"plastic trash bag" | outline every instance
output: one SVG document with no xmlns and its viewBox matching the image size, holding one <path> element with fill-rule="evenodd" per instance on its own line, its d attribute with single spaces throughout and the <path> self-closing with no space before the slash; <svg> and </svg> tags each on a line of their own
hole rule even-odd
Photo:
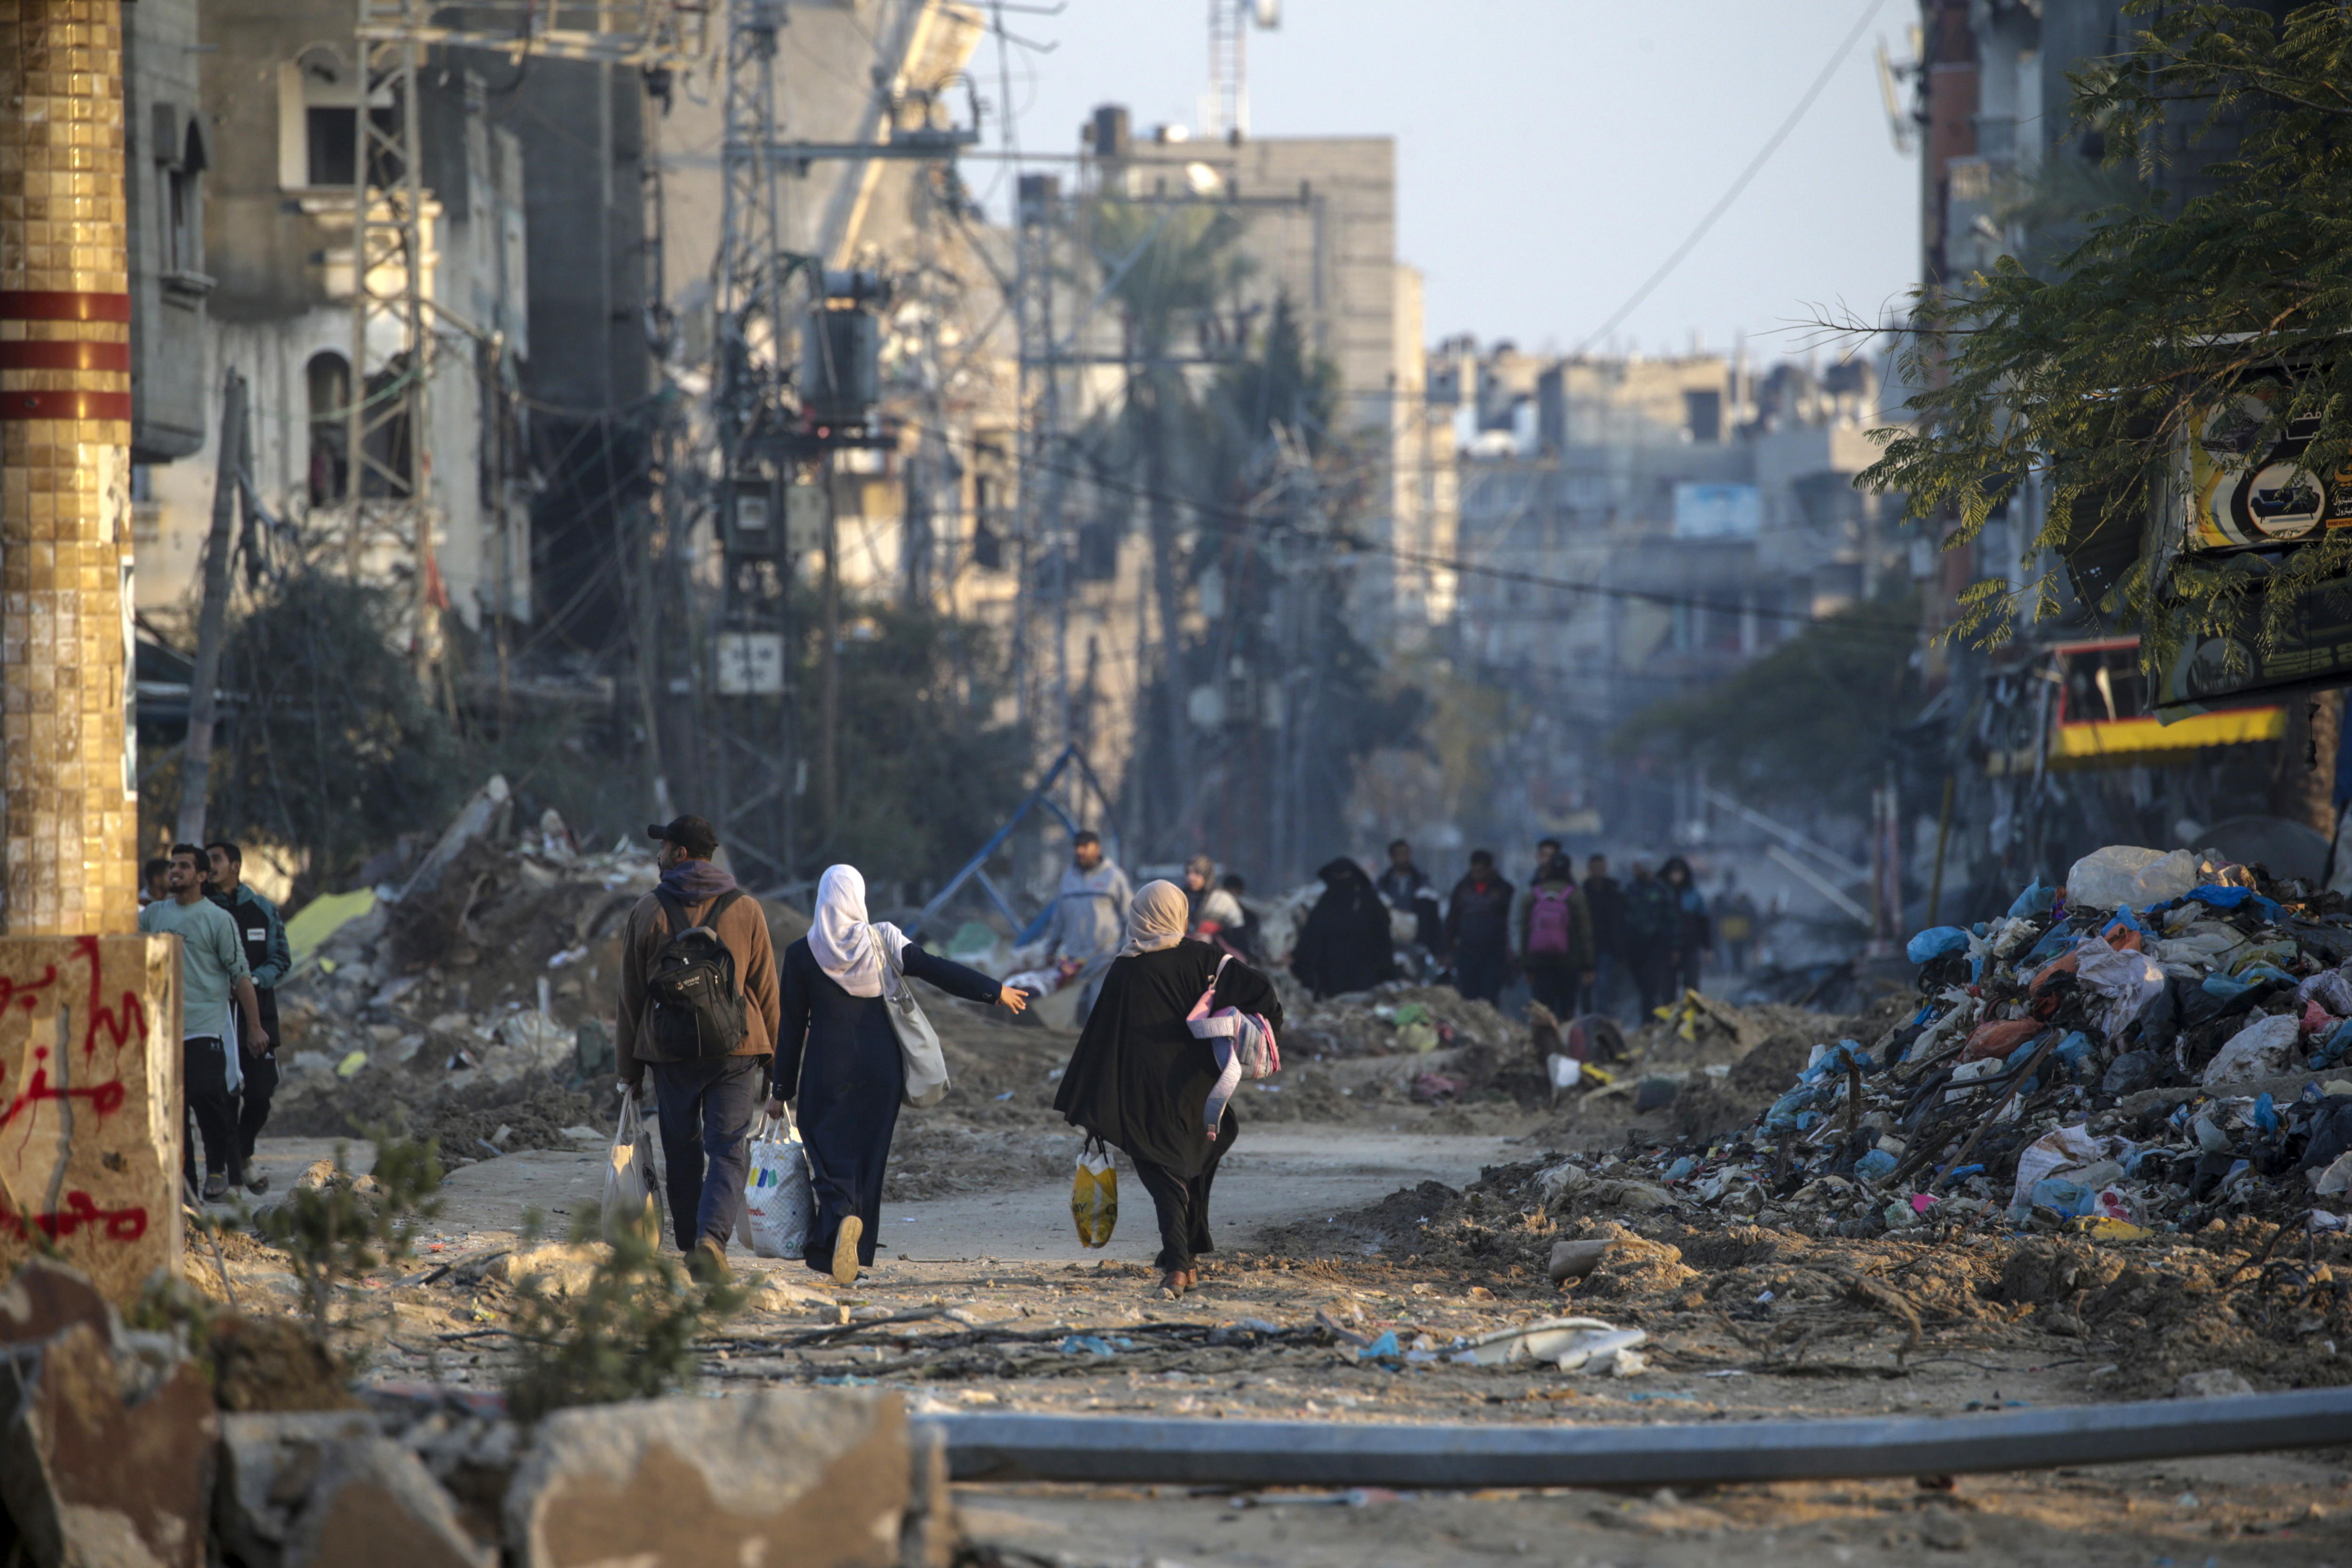
<svg viewBox="0 0 2352 1568">
<path fill-rule="evenodd" d="M 1100 1140 L 1089 1140 L 1083 1147 L 1075 1170 L 1071 1197 L 1071 1211 L 1081 1245 L 1091 1249 L 1106 1247 L 1111 1240 L 1118 1218 L 1118 1174 Z"/>
<path fill-rule="evenodd" d="M 2185 896 L 2201 881 L 2202 870 L 2197 856 L 2187 850 L 2162 851 L 2132 846 L 2109 846 L 2076 861 L 2070 869 L 2065 883 L 2068 907 L 2112 910 L 2122 908 L 2142 909 Z"/>
<path fill-rule="evenodd" d="M 659 1211 L 655 1195 L 659 1184 L 654 1174 L 652 1131 L 640 1112 L 635 1094 L 625 1094 L 608 1161 L 601 1218 L 605 1235 L 614 1239 L 631 1230 L 653 1239 L 659 1237 Z"/>
<path fill-rule="evenodd" d="M 804 1257 L 814 1222 L 814 1199 L 804 1145 L 788 1112 L 782 1118 L 765 1120 L 750 1142 L 743 1221 L 738 1237 L 759 1258 L 796 1259 Z"/>
</svg>

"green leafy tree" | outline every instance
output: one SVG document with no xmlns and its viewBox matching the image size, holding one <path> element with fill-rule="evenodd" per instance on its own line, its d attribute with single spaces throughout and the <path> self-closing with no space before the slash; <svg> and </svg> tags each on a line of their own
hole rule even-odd
<svg viewBox="0 0 2352 1568">
<path fill-rule="evenodd" d="M 1864 812 L 1870 790 L 1882 782 L 1895 731 L 1917 712 L 1919 693 L 1913 664 L 1918 625 L 1915 604 L 1906 600 L 1859 605 L 1808 625 L 1790 639 L 1706 689 L 1652 706 L 1621 728 L 1613 742 L 1622 754 L 1654 752 L 1706 763 L 1712 777 L 1749 800 L 1799 801 L 1832 811 Z"/>
<path fill-rule="evenodd" d="M 1006 681 L 1002 647 L 988 628 L 897 605 L 845 605 L 839 676 L 842 714 L 839 763 L 843 783 L 834 839 L 824 854 L 858 865 L 870 879 L 904 879 L 943 874 L 985 840 L 1018 800 L 1025 785 L 1026 751 L 1017 731 L 992 717 Z M 814 689 L 816 648 L 805 647 L 803 689 Z"/>
<path fill-rule="evenodd" d="M 2215 4 L 2139 8 L 2148 24 L 2119 56 L 2072 75 L 2076 119 L 2110 169 L 2133 168 L 2148 195 L 2092 214 L 2074 244 L 1921 293 L 1903 353 L 1915 422 L 1860 479 L 1868 488 L 1906 493 L 1915 516 L 1948 521 L 1955 539 L 1972 539 L 2030 472 L 2048 476 L 2050 505 L 2035 550 L 2080 551 L 2104 541 L 2119 569 L 2100 606 L 2139 626 L 2151 666 L 2189 634 L 2222 633 L 2258 610 L 2267 639 L 2299 593 L 2344 573 L 2352 539 L 2327 536 L 2295 549 L 2197 558 L 2180 551 L 2165 490 L 2183 437 L 2234 405 L 2246 426 L 2234 435 L 2251 451 L 2294 432 L 2307 475 L 2336 475 L 2352 466 L 2352 12 L 2335 5 L 2305 5 L 2286 15 Z M 1966 595 L 1963 634 L 1997 641 L 2020 608 L 1998 579 Z M 2283 370 L 2279 395 L 2257 410 L 2232 397 L 2249 373 Z M 2031 595 L 2039 615 L 2059 608 L 2056 582 L 2044 576 Z M 2209 153 L 2185 198 L 2165 187 Z"/>
<path fill-rule="evenodd" d="M 482 782 L 461 738 L 431 702 L 399 648 L 402 606 L 391 590 L 304 566 L 271 582 L 231 631 L 223 660 L 223 684 L 234 696 L 222 752 L 214 761 L 210 827 L 226 837 L 271 839 L 306 850 L 314 879 L 331 879 L 404 832 L 438 828 L 462 796 Z"/>
<path fill-rule="evenodd" d="M 1208 205 L 1136 204 L 1110 199 L 1096 205 L 1090 232 L 1096 258 L 1122 317 L 1129 359 L 1124 397 L 1110 446 L 1129 466 L 1143 494 L 1153 563 L 1153 587 L 1162 658 L 1146 735 L 1170 756 L 1182 755 L 1185 736 L 1184 693 L 1177 670 L 1181 597 L 1187 575 L 1180 552 L 1183 501 L 1195 492 L 1200 468 L 1192 460 L 1204 447 L 1202 410 L 1176 355 L 1187 328 L 1205 348 L 1218 340 L 1217 307 L 1232 296 L 1248 270 L 1237 249 L 1241 220 L 1230 210 Z M 1181 786 L 1166 773 L 1138 776 L 1142 843 L 1160 847 L 1182 809 Z"/>
</svg>

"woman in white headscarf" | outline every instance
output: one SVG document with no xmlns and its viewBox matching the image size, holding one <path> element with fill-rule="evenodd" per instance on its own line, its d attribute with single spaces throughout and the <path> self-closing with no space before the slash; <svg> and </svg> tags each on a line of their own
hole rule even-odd
<svg viewBox="0 0 2352 1568">
<path fill-rule="evenodd" d="M 1237 1136 L 1238 1120 L 1228 1104 L 1213 1137 L 1205 1122 L 1210 1093 L 1220 1075 L 1213 1047 L 1192 1034 L 1184 1020 L 1213 980 L 1213 1009 L 1229 1006 L 1264 1017 L 1279 1032 L 1284 1015 L 1267 977 L 1208 943 L 1184 939 L 1191 910 L 1184 890 L 1162 879 L 1139 889 L 1130 907 L 1128 942 L 1105 975 L 1100 994 L 1064 1074 L 1055 1104 L 1066 1120 L 1124 1152 L 1155 1205 L 1162 1245 L 1158 1259 L 1163 1292 L 1176 1297 L 1197 1284 L 1196 1257 L 1214 1250 L 1208 1226 L 1208 1204 L 1216 1166 Z"/>
<path fill-rule="evenodd" d="M 780 963 L 782 1029 L 773 1060 L 769 1112 L 779 1115 L 786 1100 L 793 1100 L 811 1171 L 816 1215 L 804 1260 L 845 1286 L 873 1262 L 883 1180 L 904 1087 L 904 1064 L 884 999 L 886 966 L 969 1001 L 998 1003 L 1017 1014 L 1026 1006 L 1026 995 L 968 967 L 929 954 L 891 923 L 868 921 L 863 877 L 854 867 L 835 865 L 822 875 L 811 931 L 786 948 Z"/>
</svg>

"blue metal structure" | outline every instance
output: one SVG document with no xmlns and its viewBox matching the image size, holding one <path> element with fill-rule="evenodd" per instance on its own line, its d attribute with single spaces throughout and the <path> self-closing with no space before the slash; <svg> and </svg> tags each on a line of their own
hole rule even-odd
<svg viewBox="0 0 2352 1568">
<path fill-rule="evenodd" d="M 1014 929 L 1016 944 L 1034 941 L 1045 930 L 1054 910 L 1051 903 L 1025 922 L 984 868 L 986 862 L 1007 841 L 1033 809 L 1042 808 L 1051 814 L 1073 837 L 1082 829 L 1078 821 L 1053 793 L 1067 771 L 1082 792 L 1090 791 L 1102 811 L 1102 833 L 1113 859 L 1120 859 L 1123 847 L 1116 828 L 1109 797 L 1076 745 L 1066 746 L 1046 771 L 1037 785 L 985 843 L 904 928 L 909 937 L 919 936 L 933 919 L 968 882 L 976 881 L 990 901 Z"/>
</svg>

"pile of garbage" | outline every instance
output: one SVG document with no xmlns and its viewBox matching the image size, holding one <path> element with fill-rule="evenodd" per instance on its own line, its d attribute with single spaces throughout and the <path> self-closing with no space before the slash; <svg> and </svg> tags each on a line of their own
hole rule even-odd
<svg viewBox="0 0 2352 1568">
<path fill-rule="evenodd" d="M 2000 920 L 1923 931 L 1909 942 L 1918 993 L 1876 1037 L 1818 1039 L 1770 1104 L 1734 1131 L 1561 1166 L 1558 1182 L 1585 1182 L 1605 1166 L 1633 1208 L 1722 1216 L 1825 1235 L 1930 1234 L 1957 1226 L 2075 1231 L 2121 1240 L 2247 1216 L 2342 1230 L 2352 1200 L 2352 921 L 2340 898 L 2206 855 L 2110 847 L 2076 863 L 2063 888 L 2028 887 Z"/>
<path fill-rule="evenodd" d="M 1508 1018 L 1486 1002 L 1465 1000 L 1452 987 L 1391 982 L 1365 992 L 1345 994 L 1318 1002 L 1305 1002 L 1285 1020 L 1285 1057 L 1313 1060 L 1429 1053 L 1475 1047 L 1516 1053 L 1524 1049 L 1527 1027 Z"/>
</svg>

